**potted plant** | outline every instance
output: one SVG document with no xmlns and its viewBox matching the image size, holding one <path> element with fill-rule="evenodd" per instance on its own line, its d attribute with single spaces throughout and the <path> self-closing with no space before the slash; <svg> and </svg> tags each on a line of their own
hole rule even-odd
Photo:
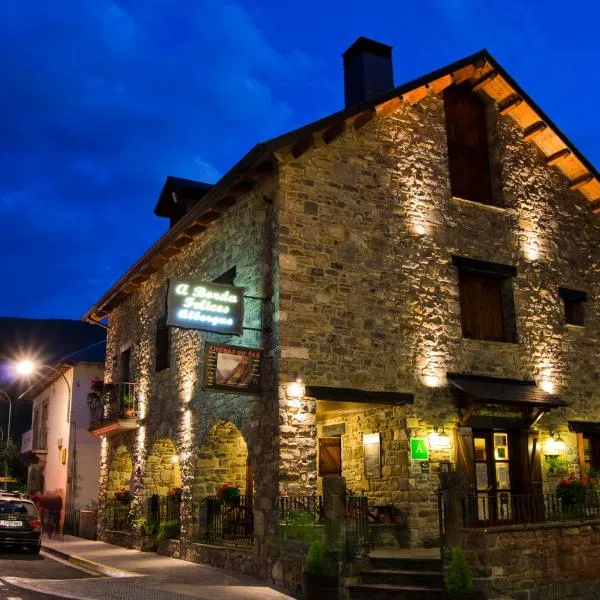
<svg viewBox="0 0 600 600">
<path fill-rule="evenodd" d="M 123 413 L 125 417 L 134 417 L 136 412 L 135 409 L 135 402 L 134 398 L 132 394 L 124 393 L 121 399 L 121 404 Z"/>
<path fill-rule="evenodd" d="M 217 487 L 216 492 L 216 496 L 222 503 L 227 504 L 233 506 L 238 506 L 240 502 L 240 491 L 238 487 L 234 486 L 231 482 L 227 482 Z"/>
<path fill-rule="evenodd" d="M 325 548 L 321 540 L 315 539 L 309 545 L 305 560 L 304 569 L 304 578 L 305 600 L 321 600 L 325 598 L 333 600 L 338 598 L 338 592 L 339 580 L 337 575 L 332 575 L 328 573 L 328 562 L 326 556 Z"/>
<path fill-rule="evenodd" d="M 155 519 L 149 516 L 146 516 L 135 519 L 133 527 L 135 531 L 139 533 L 140 537 L 140 547 L 141 551 L 155 551 L 157 547 L 157 534 L 159 530 L 159 522 Z"/>
<path fill-rule="evenodd" d="M 175 487 L 168 490 L 167 494 L 173 501 L 177 502 L 181 502 L 182 496 L 182 488 L 180 487 Z"/>
<path fill-rule="evenodd" d="M 114 495 L 115 499 L 123 503 L 123 504 L 127 504 L 131 501 L 132 497 L 130 491 L 125 488 L 120 488 L 120 489 L 114 492 Z"/>
</svg>

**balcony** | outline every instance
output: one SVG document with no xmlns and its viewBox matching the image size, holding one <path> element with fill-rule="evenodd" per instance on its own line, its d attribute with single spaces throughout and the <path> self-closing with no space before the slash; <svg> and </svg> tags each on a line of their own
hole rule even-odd
<svg viewBox="0 0 600 600">
<path fill-rule="evenodd" d="M 90 417 L 90 424 L 88 430 L 91 434 L 98 437 L 109 436 L 120 432 L 137 428 L 139 424 L 139 409 L 137 389 L 137 384 L 130 382 L 121 382 L 117 384 L 107 384 L 99 395 L 89 401 Z"/>
<path fill-rule="evenodd" d="M 45 456 L 48 452 L 47 437 L 48 431 L 47 426 L 35 429 L 31 429 L 25 432 L 22 437 L 21 448 L 21 454 L 27 454 L 32 453 L 39 456 Z"/>
</svg>

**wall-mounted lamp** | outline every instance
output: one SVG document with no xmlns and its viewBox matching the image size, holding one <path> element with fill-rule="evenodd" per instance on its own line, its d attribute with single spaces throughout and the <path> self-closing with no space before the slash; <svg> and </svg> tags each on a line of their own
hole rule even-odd
<svg viewBox="0 0 600 600">
<path fill-rule="evenodd" d="M 446 432 L 443 425 L 434 426 L 433 431 L 429 435 L 429 443 L 430 449 L 435 450 L 441 450 L 450 448 L 451 444 L 450 438 Z"/>
<path fill-rule="evenodd" d="M 565 442 L 560 436 L 559 431 L 552 431 L 549 438 L 545 441 L 545 455 L 548 457 L 555 457 L 563 453 L 565 449 Z"/>
<path fill-rule="evenodd" d="M 299 399 L 303 398 L 305 395 L 305 386 L 302 378 L 296 375 L 295 381 L 291 382 L 286 385 L 286 394 L 288 398 Z"/>
</svg>

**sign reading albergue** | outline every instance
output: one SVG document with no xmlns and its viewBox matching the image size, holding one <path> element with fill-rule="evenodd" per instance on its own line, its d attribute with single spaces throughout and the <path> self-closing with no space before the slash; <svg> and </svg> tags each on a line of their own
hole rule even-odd
<svg viewBox="0 0 600 600">
<path fill-rule="evenodd" d="M 243 331 L 243 303 L 244 288 L 224 284 L 208 283 L 201 281 L 186 279 L 173 278 L 169 280 L 167 302 L 167 325 L 182 328 L 203 330 L 226 334 L 241 335 Z"/>
</svg>

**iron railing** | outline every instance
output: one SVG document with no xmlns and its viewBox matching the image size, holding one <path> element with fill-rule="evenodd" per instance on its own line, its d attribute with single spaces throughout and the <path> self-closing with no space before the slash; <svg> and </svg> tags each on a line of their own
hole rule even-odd
<svg viewBox="0 0 600 600">
<path fill-rule="evenodd" d="M 105 529 L 113 531 L 129 531 L 132 529 L 131 512 L 131 501 L 124 502 L 117 499 L 106 503 L 104 510 L 104 515 Z"/>
<path fill-rule="evenodd" d="M 296 497 L 288 496 L 281 496 L 278 501 L 280 521 L 284 521 L 292 515 L 299 512 L 306 513 L 314 518 L 316 524 L 324 519 L 323 496 L 311 495 L 313 496 L 300 496 Z"/>
<path fill-rule="evenodd" d="M 115 385 L 113 384 L 105 384 L 102 393 L 95 398 L 89 401 L 90 419 L 90 430 L 98 426 L 107 421 L 111 421 L 120 418 L 130 418 L 135 419 L 139 418 L 139 406 L 137 390 L 137 384 L 132 382 L 121 382 Z"/>
<path fill-rule="evenodd" d="M 345 552 L 347 560 L 351 560 L 356 556 L 365 554 L 370 548 L 369 523 L 368 519 L 369 515 L 368 500 L 367 496 L 355 495 L 348 492 L 345 497 L 344 517 L 345 523 L 344 531 L 345 533 Z"/>
<path fill-rule="evenodd" d="M 508 492 L 500 492 L 495 494 L 470 494 L 462 498 L 463 526 L 468 527 L 485 527 L 515 524 L 527 524 L 600 518 L 600 495 L 588 491 L 581 499 L 571 502 L 567 501 L 555 494 L 512 494 Z"/>
<path fill-rule="evenodd" d="M 158 522 L 163 523 L 167 522 L 180 521 L 181 517 L 181 496 L 177 494 L 162 496 L 154 494 L 147 499 L 147 506 L 146 513 L 149 517 Z"/>
<path fill-rule="evenodd" d="M 254 539 L 254 522 L 252 497 L 241 495 L 227 503 L 215 496 L 205 498 L 200 505 L 200 541 L 211 544 L 229 544 L 237 546 L 252 546 Z"/>
</svg>

